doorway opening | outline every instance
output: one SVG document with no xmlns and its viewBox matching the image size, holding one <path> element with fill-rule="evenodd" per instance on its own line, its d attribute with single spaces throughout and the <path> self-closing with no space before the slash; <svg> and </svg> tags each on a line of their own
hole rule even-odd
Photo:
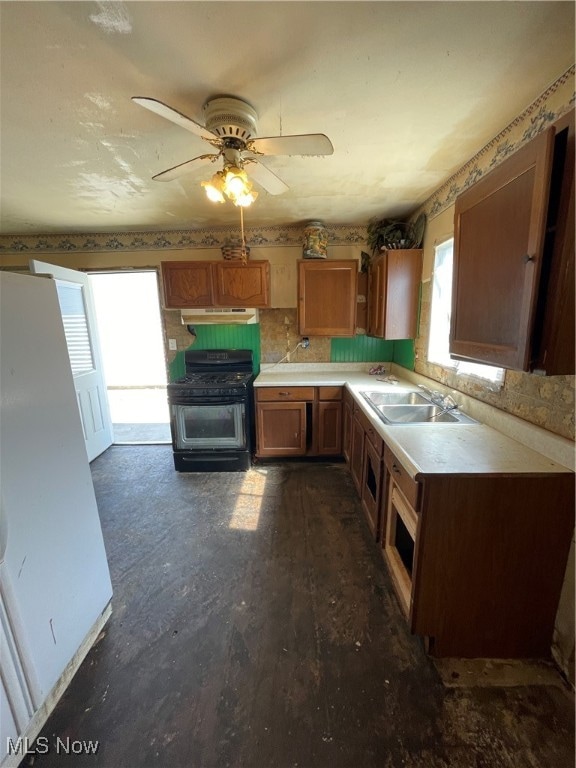
<svg viewBox="0 0 576 768">
<path fill-rule="evenodd" d="M 157 271 L 143 270 L 94 272 L 89 275 L 94 302 L 115 444 L 171 443 L 167 397 L 167 377 L 158 289 Z"/>
</svg>

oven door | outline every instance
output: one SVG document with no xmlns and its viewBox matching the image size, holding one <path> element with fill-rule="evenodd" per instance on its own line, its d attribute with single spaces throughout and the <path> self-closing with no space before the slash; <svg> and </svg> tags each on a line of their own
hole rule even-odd
<svg viewBox="0 0 576 768">
<path fill-rule="evenodd" d="M 244 402 L 233 402 L 221 401 L 212 403 L 202 402 L 171 405 L 173 431 L 174 449 L 195 451 L 202 450 L 243 450 L 247 448 L 247 438 L 245 425 L 246 419 L 246 410 Z"/>
</svg>

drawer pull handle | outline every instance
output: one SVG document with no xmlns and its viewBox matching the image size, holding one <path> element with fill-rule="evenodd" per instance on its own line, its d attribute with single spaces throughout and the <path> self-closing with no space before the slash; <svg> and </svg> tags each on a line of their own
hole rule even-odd
<svg viewBox="0 0 576 768">
<path fill-rule="evenodd" d="M 401 471 L 399 467 L 394 463 L 392 466 L 393 473 L 394 472 L 398 474 L 401 474 Z"/>
<path fill-rule="evenodd" d="M 282 391 L 278 393 L 281 396 L 289 396 L 290 394 L 291 393 L 286 391 Z"/>
</svg>

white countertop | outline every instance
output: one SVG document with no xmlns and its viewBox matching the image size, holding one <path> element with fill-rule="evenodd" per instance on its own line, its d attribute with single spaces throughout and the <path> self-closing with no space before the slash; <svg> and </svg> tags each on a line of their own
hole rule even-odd
<svg viewBox="0 0 576 768">
<path fill-rule="evenodd" d="M 276 366 L 263 366 L 262 371 L 255 381 L 255 387 L 289 386 L 346 386 L 376 430 L 413 478 L 429 474 L 490 474 L 495 473 L 534 474 L 572 471 L 567 467 L 496 429 L 483 423 L 473 424 L 440 423 L 416 425 L 385 425 L 358 392 L 363 391 L 397 391 L 401 389 L 417 390 L 417 384 L 400 375 L 398 367 L 386 363 L 387 374 L 392 366 L 392 373 L 399 378 L 397 384 L 381 381 L 384 376 L 369 375 L 367 371 L 374 363 L 346 364 L 284 364 Z M 431 389 L 442 388 L 434 382 L 427 380 Z M 463 408 L 463 412 L 477 419 L 477 415 Z M 535 435 L 545 431 L 534 426 Z M 496 417 L 504 413 L 496 408 Z"/>
<path fill-rule="evenodd" d="M 383 382 L 377 381 L 377 377 L 368 375 L 365 371 L 336 370 L 330 371 L 316 370 L 314 365 L 314 370 L 307 372 L 298 371 L 276 372 L 263 372 L 255 379 L 254 387 L 289 386 L 343 386 L 347 384 L 351 386 L 360 386 L 364 389 L 374 384 L 383 386 Z"/>
</svg>

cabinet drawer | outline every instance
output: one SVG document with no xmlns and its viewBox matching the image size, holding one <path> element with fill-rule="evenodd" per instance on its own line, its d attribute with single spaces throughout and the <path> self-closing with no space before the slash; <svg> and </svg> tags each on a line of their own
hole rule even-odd
<svg viewBox="0 0 576 768">
<path fill-rule="evenodd" d="M 318 398 L 320 401 L 341 400 L 342 398 L 342 387 L 338 386 L 322 386 L 318 388 Z"/>
<path fill-rule="evenodd" d="M 413 480 L 388 447 L 384 447 L 384 460 L 387 468 L 390 473 L 391 477 L 402 492 L 412 507 L 417 508 L 419 494 L 420 484 Z"/>
<path fill-rule="evenodd" d="M 314 387 L 256 387 L 255 389 L 257 402 L 272 401 L 314 401 Z"/>
</svg>

